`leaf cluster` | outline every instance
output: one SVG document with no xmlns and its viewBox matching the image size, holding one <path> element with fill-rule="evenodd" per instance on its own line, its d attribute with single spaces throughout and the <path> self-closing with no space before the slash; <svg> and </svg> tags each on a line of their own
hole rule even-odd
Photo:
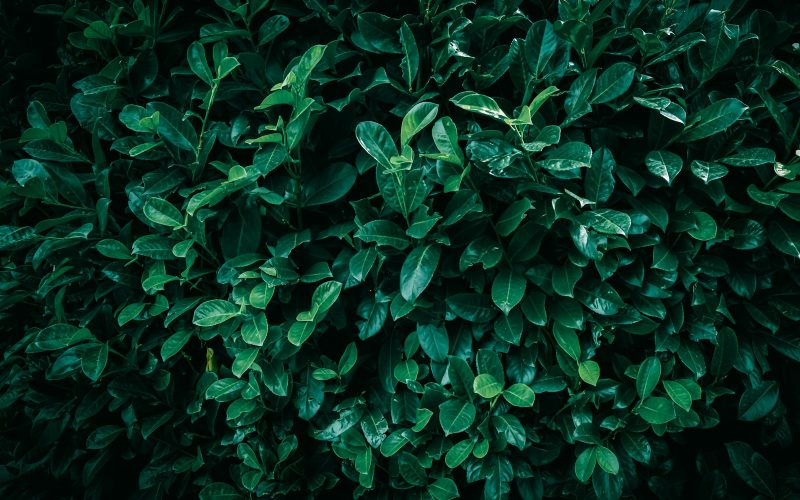
<svg viewBox="0 0 800 500">
<path fill-rule="evenodd" d="M 0 494 L 7 498 L 106 497 L 231 499 L 260 497 L 469 498 L 792 498 L 800 493 L 800 468 L 793 437 L 800 429 L 800 333 L 800 84 L 799 7 L 789 2 L 657 0 L 423 0 L 402 2 L 223 0 L 201 5 L 153 0 L 77 1 L 36 6 L 3 1 L 0 104 Z"/>
</svg>

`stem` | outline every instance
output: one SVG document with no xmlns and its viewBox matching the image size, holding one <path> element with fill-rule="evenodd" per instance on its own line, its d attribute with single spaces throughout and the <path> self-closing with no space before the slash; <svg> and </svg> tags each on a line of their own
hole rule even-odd
<svg viewBox="0 0 800 500">
<path fill-rule="evenodd" d="M 212 108 L 215 98 L 217 90 L 219 85 L 219 81 L 215 79 L 212 82 L 209 99 L 202 122 L 196 155 L 196 159 L 199 163 L 204 144 L 204 135 L 211 108 Z M 199 177 L 204 167 L 200 166 L 195 177 L 195 179 Z"/>
</svg>

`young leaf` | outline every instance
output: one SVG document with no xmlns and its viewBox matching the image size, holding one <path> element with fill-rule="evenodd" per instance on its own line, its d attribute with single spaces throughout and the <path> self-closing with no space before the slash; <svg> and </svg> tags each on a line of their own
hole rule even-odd
<svg viewBox="0 0 800 500">
<path fill-rule="evenodd" d="M 510 405 L 518 407 L 532 407 L 535 401 L 535 393 L 528 385 L 517 383 L 510 386 L 503 391 L 503 397 Z"/>
<path fill-rule="evenodd" d="M 401 146 L 407 145 L 413 137 L 421 131 L 428 125 L 434 121 L 438 112 L 439 106 L 436 104 L 426 102 L 422 102 L 415 105 L 407 112 L 402 121 L 400 136 L 400 142 Z"/>
<path fill-rule="evenodd" d="M 189 45 L 187 52 L 187 59 L 191 70 L 204 82 L 208 85 L 212 85 L 213 77 L 211 70 L 208 64 L 204 46 L 198 42 L 194 42 Z"/>
<path fill-rule="evenodd" d="M 485 399 L 489 399 L 493 398 L 502 392 L 503 392 L 503 387 L 493 376 L 485 373 L 481 373 L 474 379 L 473 386 L 474 392 Z"/>
</svg>

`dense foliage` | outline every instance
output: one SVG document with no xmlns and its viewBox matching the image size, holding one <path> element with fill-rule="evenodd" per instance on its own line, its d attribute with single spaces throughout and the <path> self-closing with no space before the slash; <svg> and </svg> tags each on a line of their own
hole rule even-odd
<svg viewBox="0 0 800 500">
<path fill-rule="evenodd" d="M 800 44 L 800 7 L 793 2 L 733 0 L 417 0 L 217 0 L 206 5 L 162 0 L 66 1 L 56 6 L 4 0 L 0 6 L 0 332 L 0 493 L 5 498 L 203 498 L 292 497 L 527 498 L 798 498 L 800 486 L 796 433 L 800 430 L 800 177 Z"/>
</svg>

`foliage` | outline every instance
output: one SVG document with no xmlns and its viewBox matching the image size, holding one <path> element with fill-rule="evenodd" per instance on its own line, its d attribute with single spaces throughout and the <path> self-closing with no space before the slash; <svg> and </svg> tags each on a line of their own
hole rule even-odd
<svg viewBox="0 0 800 500">
<path fill-rule="evenodd" d="M 0 135 L 0 310 L 3 358 L 0 362 L 0 490 L 5 498 L 108 497 L 119 493 L 137 498 L 352 497 L 469 498 L 541 497 L 788 498 L 800 494 L 800 468 L 793 437 L 800 423 L 800 334 L 800 159 L 797 152 L 800 123 L 800 8 L 791 2 L 655 0 L 421 0 L 417 2 L 220 0 L 204 5 L 156 0 L 73 1 L 37 6 L 4 0 Z"/>
</svg>

